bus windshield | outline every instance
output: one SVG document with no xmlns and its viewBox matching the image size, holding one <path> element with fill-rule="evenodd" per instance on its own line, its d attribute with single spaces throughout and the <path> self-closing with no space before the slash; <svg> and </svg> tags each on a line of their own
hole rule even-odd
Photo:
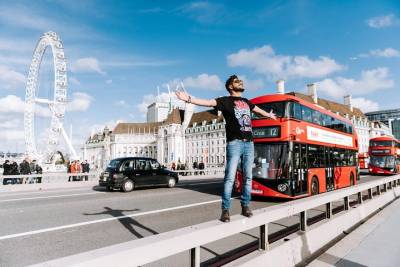
<svg viewBox="0 0 400 267">
<path fill-rule="evenodd" d="M 393 156 L 371 156 L 370 160 L 370 164 L 377 167 L 382 168 L 395 168 L 395 157 Z"/>
<path fill-rule="evenodd" d="M 257 178 L 268 179 L 288 178 L 288 169 L 290 159 L 289 156 L 288 143 L 272 144 L 257 144 L 257 142 L 254 146 L 254 160 L 255 164 L 253 170 L 253 177 Z"/>
<path fill-rule="evenodd" d="M 287 105 L 285 101 L 280 101 L 282 102 L 273 102 L 258 104 L 257 105 L 259 108 L 267 112 L 269 112 L 272 110 L 273 114 L 274 112 L 277 117 L 285 117 L 285 110 Z M 262 119 L 265 118 L 261 116 L 252 112 L 252 119 Z"/>
<path fill-rule="evenodd" d="M 393 146 L 393 142 L 391 141 L 370 141 L 370 146 L 373 147 L 389 147 Z"/>
</svg>

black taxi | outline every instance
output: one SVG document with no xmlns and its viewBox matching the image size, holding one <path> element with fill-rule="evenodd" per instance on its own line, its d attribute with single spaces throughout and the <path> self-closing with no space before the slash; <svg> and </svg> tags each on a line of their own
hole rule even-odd
<svg viewBox="0 0 400 267">
<path fill-rule="evenodd" d="M 163 185 L 172 188 L 179 182 L 178 173 L 166 169 L 158 163 L 155 159 L 144 157 L 125 157 L 123 158 L 118 158 L 111 160 L 104 172 L 100 175 L 99 184 L 101 186 L 106 186 L 107 190 L 112 191 L 115 189 L 119 189 L 124 192 L 128 192 L 138 187 L 145 186 L 158 186 Z"/>
</svg>

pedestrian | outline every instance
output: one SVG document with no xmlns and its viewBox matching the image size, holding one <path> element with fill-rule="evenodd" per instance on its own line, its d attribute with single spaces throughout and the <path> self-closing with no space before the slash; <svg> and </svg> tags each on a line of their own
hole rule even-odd
<svg viewBox="0 0 400 267">
<path fill-rule="evenodd" d="M 31 173 L 29 162 L 28 163 L 27 159 L 25 159 L 20 163 L 19 167 L 20 171 L 20 174 L 25 175 L 30 175 Z M 25 178 L 21 178 L 20 183 L 27 183 L 28 179 L 28 177 L 23 177 Z"/>
<path fill-rule="evenodd" d="M 3 176 L 11 175 L 11 169 L 12 167 L 9 160 L 8 159 L 6 160 L 5 161 L 3 165 Z M 4 178 L 3 181 L 3 185 L 11 184 L 12 183 L 12 179 L 8 178 Z"/>
<path fill-rule="evenodd" d="M 38 164 L 36 164 L 36 168 L 35 170 L 36 174 L 40 174 L 40 176 L 36 177 L 36 181 L 37 183 L 41 183 L 42 181 L 42 176 L 41 176 L 43 172 L 43 171 L 42 167 Z"/>
<path fill-rule="evenodd" d="M 243 185 L 241 199 L 242 215 L 248 217 L 253 215 L 249 206 L 251 198 L 252 166 L 254 159 L 254 147 L 252 134 L 251 115 L 252 111 L 262 116 L 277 119 L 273 111 L 267 112 L 261 109 L 252 103 L 248 99 L 241 97 L 244 90 L 243 81 L 239 79 L 236 75 L 232 75 L 226 80 L 225 87 L 230 95 L 210 100 L 195 98 L 183 91 L 177 91 L 176 94 L 179 99 L 192 104 L 203 106 L 213 107 L 217 110 L 221 111 L 226 121 L 226 137 L 227 139 L 226 152 L 227 163 L 225 168 L 224 185 L 222 196 L 222 210 L 220 220 L 224 222 L 230 222 L 230 217 L 229 210 L 231 206 L 231 197 L 234 180 L 238 165 L 242 160 L 243 172 Z"/>
<path fill-rule="evenodd" d="M 15 175 L 19 175 L 18 164 L 13 160 L 12 159 L 10 170 L 10 175 L 17 176 Z M 12 184 L 15 184 L 20 183 L 20 178 L 12 178 Z"/>
<path fill-rule="evenodd" d="M 88 163 L 86 159 L 83 163 L 82 161 L 81 168 L 82 166 L 82 172 L 85 173 L 89 173 L 90 169 L 89 163 Z M 84 175 L 83 178 L 84 176 L 85 181 L 88 181 L 88 175 Z"/>
<path fill-rule="evenodd" d="M 66 163 L 67 173 L 71 173 L 71 166 L 72 164 L 69 159 L 68 161 L 67 159 Z M 69 176 L 68 178 L 68 182 L 71 182 L 72 176 Z"/>
</svg>

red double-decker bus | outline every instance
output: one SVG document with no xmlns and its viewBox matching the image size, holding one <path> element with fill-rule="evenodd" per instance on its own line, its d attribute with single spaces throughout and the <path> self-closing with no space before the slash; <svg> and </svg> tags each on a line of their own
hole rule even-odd
<svg viewBox="0 0 400 267">
<path fill-rule="evenodd" d="M 369 148 L 369 154 L 370 158 L 369 169 L 370 174 L 393 174 L 400 173 L 400 142 L 396 139 L 392 137 L 387 136 L 383 136 L 370 139 Z"/>
<path fill-rule="evenodd" d="M 255 104 L 266 111 L 273 110 L 279 119 L 273 120 L 254 116 L 252 121 L 255 152 L 255 159 L 253 167 L 252 195 L 285 198 L 299 198 L 349 186 L 356 184 L 358 173 L 357 161 L 358 145 L 357 135 L 350 120 L 346 119 L 327 110 L 320 106 L 311 103 L 290 94 L 278 94 L 274 95 L 262 96 L 250 100 Z M 241 191 L 242 173 L 239 169 L 235 182 L 236 190 Z"/>
</svg>

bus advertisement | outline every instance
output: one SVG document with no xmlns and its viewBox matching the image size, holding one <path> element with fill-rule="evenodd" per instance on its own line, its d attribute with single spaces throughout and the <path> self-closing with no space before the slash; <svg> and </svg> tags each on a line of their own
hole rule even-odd
<svg viewBox="0 0 400 267">
<path fill-rule="evenodd" d="M 262 96 L 250 100 L 255 104 L 266 111 L 272 110 L 277 115 L 277 120 L 258 117 L 254 114 L 252 120 L 254 144 L 254 155 L 252 191 L 252 195 L 293 199 L 313 195 L 356 184 L 358 177 L 357 157 L 358 153 L 358 139 L 351 121 L 333 113 L 321 107 L 289 94 L 278 94 L 274 95 Z M 236 191 L 241 191 L 242 173 L 239 168 L 235 182 Z"/>
<path fill-rule="evenodd" d="M 400 173 L 400 142 L 393 137 L 385 136 L 370 139 L 369 150 L 370 161 L 369 164 L 369 173 L 374 175 L 375 174 L 393 174 Z"/>
</svg>

